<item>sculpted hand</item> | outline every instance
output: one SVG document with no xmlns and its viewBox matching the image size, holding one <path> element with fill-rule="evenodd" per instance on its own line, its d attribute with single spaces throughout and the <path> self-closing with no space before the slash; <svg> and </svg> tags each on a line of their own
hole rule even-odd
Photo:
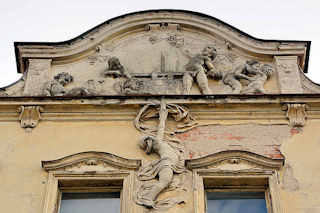
<svg viewBox="0 0 320 213">
<path fill-rule="evenodd" d="M 223 75 L 221 71 L 216 71 L 212 69 L 208 71 L 207 74 L 208 76 L 213 78 L 217 80 L 218 80 L 222 79 Z"/>
</svg>

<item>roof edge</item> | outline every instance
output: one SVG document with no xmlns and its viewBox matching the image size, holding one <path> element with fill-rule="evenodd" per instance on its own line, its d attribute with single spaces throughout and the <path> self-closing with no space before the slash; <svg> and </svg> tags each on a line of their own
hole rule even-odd
<svg viewBox="0 0 320 213">
<path fill-rule="evenodd" d="M 119 19 L 129 16 L 134 15 L 153 12 L 157 13 L 158 12 L 175 12 L 186 13 L 196 15 L 202 17 L 208 18 L 216 21 L 226 26 L 231 28 L 237 32 L 249 38 L 253 39 L 257 41 L 266 42 L 285 42 L 302 43 L 306 43 L 306 49 L 303 72 L 308 74 L 309 60 L 311 44 L 311 41 L 303 40 L 287 40 L 267 39 L 263 39 L 257 38 L 244 32 L 233 26 L 219 19 L 209 15 L 198 12 L 186 10 L 172 9 L 154 9 L 150 10 L 144 10 L 125 14 L 109 19 L 102 23 L 71 39 L 63 41 L 57 42 L 32 42 L 14 41 L 15 54 L 17 67 L 17 73 L 22 73 L 21 66 L 22 60 L 20 60 L 20 54 L 18 46 L 22 45 L 26 46 L 33 45 L 45 45 L 49 46 L 62 45 L 68 44 L 69 45 L 75 41 L 82 38 L 86 35 L 100 27 L 113 21 Z"/>
</svg>

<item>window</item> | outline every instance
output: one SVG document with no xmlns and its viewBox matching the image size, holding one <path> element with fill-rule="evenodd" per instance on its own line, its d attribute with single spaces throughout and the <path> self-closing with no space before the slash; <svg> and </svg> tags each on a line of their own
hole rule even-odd
<svg viewBox="0 0 320 213">
<path fill-rule="evenodd" d="M 251 213 L 283 213 L 280 203 L 278 183 L 278 170 L 283 166 L 283 160 L 273 160 L 253 153 L 242 151 L 225 151 L 201 158 L 189 160 L 186 163 L 189 169 L 193 170 L 194 200 L 194 213 L 238 213 L 242 212 Z"/>
<path fill-rule="evenodd" d="M 85 193 L 75 193 L 63 192 L 61 198 L 60 209 L 59 213 L 75 213 L 73 212 L 82 213 L 96 213 L 105 212 L 106 208 L 108 211 L 108 213 L 120 213 L 120 192 L 107 192 Z"/>
<path fill-rule="evenodd" d="M 265 197 L 265 193 L 263 192 L 222 192 L 216 191 L 206 190 L 206 213 L 240 213 L 244 212 L 249 213 L 267 213 L 267 207 Z"/>
<path fill-rule="evenodd" d="M 102 210 L 108 209 L 108 212 L 113 213 L 121 213 L 121 203 L 126 203 L 123 199 L 129 199 L 127 196 L 123 195 L 123 179 L 114 177 L 111 179 L 104 176 L 106 178 L 97 179 L 97 175 L 93 178 L 83 177 L 79 180 L 70 179 L 65 176 L 58 180 L 58 192 L 57 207 L 54 213 L 98 213 L 103 212 Z"/>
<path fill-rule="evenodd" d="M 95 152 L 84 152 L 56 160 L 50 161 L 43 161 L 42 166 L 49 174 L 47 185 L 47 190 L 43 213 L 96 213 L 105 212 L 106 208 L 111 213 L 128 213 L 134 211 L 138 213 L 141 211 L 134 203 L 133 198 L 133 191 L 135 175 L 136 170 L 140 167 L 141 163 L 139 160 L 131 160 L 118 157 L 107 153 Z"/>
</svg>

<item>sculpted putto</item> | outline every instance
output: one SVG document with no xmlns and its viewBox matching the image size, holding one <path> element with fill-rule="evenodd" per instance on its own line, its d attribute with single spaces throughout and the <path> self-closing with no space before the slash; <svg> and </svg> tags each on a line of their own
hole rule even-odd
<svg viewBox="0 0 320 213">
<path fill-rule="evenodd" d="M 264 86 L 265 82 L 269 79 L 273 72 L 273 69 L 271 65 L 265 64 L 258 69 L 251 70 L 246 73 L 250 76 L 250 77 L 248 86 L 241 92 L 246 93 L 265 93 Z"/>
<path fill-rule="evenodd" d="M 48 83 L 47 84 L 44 90 L 45 95 L 50 96 L 63 96 L 67 93 L 64 87 L 72 82 L 73 82 L 73 78 L 69 73 L 63 72 L 61 73 L 60 73 L 55 76 L 54 75 L 54 80 Z"/>
<path fill-rule="evenodd" d="M 73 82 L 73 78 L 69 73 L 63 72 L 54 76 L 54 80 L 51 81 L 47 83 L 44 89 L 44 94 L 47 96 L 84 96 L 95 95 L 95 92 L 85 88 L 74 88 L 68 91 L 66 90 L 65 86 Z"/>
<path fill-rule="evenodd" d="M 217 54 L 217 53 L 216 49 L 212 46 L 208 46 L 203 49 L 201 53 L 196 55 L 191 58 L 189 62 L 186 66 L 186 71 L 183 76 L 183 94 L 190 94 L 190 92 L 193 82 L 196 81 L 200 89 L 202 94 L 211 94 L 211 90 L 209 88 L 207 75 L 213 77 L 218 77 L 219 73 L 215 72 L 214 69 L 212 62 L 215 58 Z"/>
<path fill-rule="evenodd" d="M 120 62 L 119 58 L 115 57 L 110 57 L 108 61 L 108 67 L 105 71 L 104 74 L 106 77 L 111 76 L 116 78 L 119 77 L 124 77 L 131 78 L 130 74 L 127 72 L 125 70 L 123 66 Z"/>
<path fill-rule="evenodd" d="M 249 60 L 244 63 L 240 62 L 236 63 L 231 71 L 226 73 L 222 75 L 222 80 L 224 84 L 229 85 L 232 89 L 232 93 L 266 93 L 263 87 L 268 78 L 272 75 L 273 71 L 272 66 L 267 64 L 262 65 L 258 61 L 254 60 Z M 246 88 L 242 89 L 243 87 L 240 79 L 246 80 L 249 82 Z"/>
<path fill-rule="evenodd" d="M 235 93 L 240 93 L 242 89 L 242 85 L 240 81 L 242 79 L 250 81 L 250 77 L 246 74 L 255 72 L 256 69 L 257 71 L 256 65 L 260 64 L 257 61 L 253 60 L 249 61 L 246 61 L 245 63 L 239 62 L 235 64 L 232 70 L 233 71 L 228 72 L 222 76 L 222 80 L 224 84 L 228 85 L 232 88 L 232 92 Z"/>
<path fill-rule="evenodd" d="M 152 180 L 157 176 L 159 177 L 159 181 L 146 183 L 141 186 L 137 194 L 137 203 L 144 206 L 149 207 L 155 207 L 155 201 L 157 197 L 164 189 L 168 188 L 172 181 L 174 173 L 179 174 L 185 172 L 184 165 L 184 159 L 181 153 L 176 149 L 167 143 L 163 141 L 158 141 L 155 137 L 151 136 L 146 136 L 141 139 L 140 144 L 140 148 L 144 150 L 148 154 L 155 153 L 159 155 L 160 159 L 151 162 L 142 167 L 139 171 L 138 175 L 138 179 L 142 181 Z"/>
</svg>

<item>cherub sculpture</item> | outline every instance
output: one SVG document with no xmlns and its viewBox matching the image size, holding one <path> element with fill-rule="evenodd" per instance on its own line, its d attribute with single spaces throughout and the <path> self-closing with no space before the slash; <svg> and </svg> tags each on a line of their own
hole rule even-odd
<svg viewBox="0 0 320 213">
<path fill-rule="evenodd" d="M 67 94 L 66 89 L 65 91 L 65 86 L 73 82 L 73 78 L 69 73 L 63 72 L 61 73 L 60 73 L 55 76 L 54 75 L 54 80 L 47 83 L 44 90 L 45 95 L 50 96 L 63 96 Z"/>
<path fill-rule="evenodd" d="M 265 82 L 269 79 L 273 72 L 273 70 L 272 66 L 268 64 L 264 64 L 264 65 L 259 68 L 261 69 L 253 70 L 248 70 L 246 74 L 250 76 L 249 82 L 250 82 L 247 87 L 241 92 L 244 93 L 265 93 L 264 86 Z"/>
<path fill-rule="evenodd" d="M 219 76 L 219 73 L 215 72 L 214 69 L 212 62 L 215 58 L 217 54 L 217 53 L 216 49 L 212 46 L 208 46 L 203 49 L 201 53 L 196 55 L 192 57 L 191 58 L 189 62 L 186 66 L 186 71 L 183 76 L 183 94 L 190 94 L 190 92 L 193 82 L 196 81 L 199 87 L 202 94 L 211 94 L 211 91 L 208 85 L 208 80 L 207 75 L 212 77 L 216 77 Z"/>
<path fill-rule="evenodd" d="M 89 89 L 84 88 L 80 87 L 74 88 L 68 91 L 66 90 L 65 86 L 66 86 L 72 82 L 73 82 L 73 78 L 69 73 L 63 72 L 54 76 L 54 80 L 51 81 L 46 84 L 44 90 L 44 94 L 47 96 L 84 96 L 95 95 L 95 92 Z"/>
<path fill-rule="evenodd" d="M 232 88 L 232 92 L 237 94 L 241 92 L 242 88 L 242 85 L 240 81 L 242 79 L 250 81 L 251 79 L 249 75 L 248 74 L 258 72 L 259 62 L 255 60 L 249 60 L 251 61 L 247 61 L 244 63 L 236 63 L 233 68 L 232 71 L 226 73 L 222 75 L 222 80 L 224 84 L 228 85 Z"/>
<path fill-rule="evenodd" d="M 126 72 L 123 66 L 120 62 L 119 58 L 115 57 L 110 57 L 108 61 L 108 68 L 104 71 L 104 75 L 107 77 L 110 76 L 115 78 L 120 77 L 132 78 L 128 72 Z"/>
</svg>

